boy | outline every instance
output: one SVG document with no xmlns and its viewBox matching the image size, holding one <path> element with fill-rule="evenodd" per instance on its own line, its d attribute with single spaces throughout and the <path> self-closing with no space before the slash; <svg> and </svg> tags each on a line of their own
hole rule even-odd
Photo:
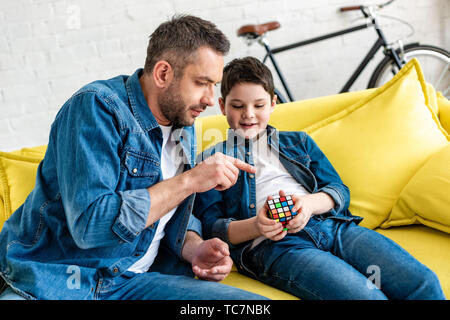
<svg viewBox="0 0 450 320">
<path fill-rule="evenodd" d="M 194 213 L 201 219 L 205 237 L 219 237 L 230 245 L 231 255 L 240 272 L 304 299 L 445 299 L 436 275 L 392 241 L 373 231 L 357 225 L 362 219 L 349 213 L 350 193 L 331 164 L 312 139 L 305 132 L 280 132 L 267 124 L 274 109 L 276 100 L 272 76 L 269 69 L 254 57 L 232 60 L 224 69 L 219 102 L 222 113 L 226 115 L 230 128 L 226 141 L 215 146 L 203 153 L 204 158 L 219 151 L 242 160 L 256 167 L 256 174 L 241 172 L 235 185 L 224 191 L 211 190 L 197 195 Z M 299 212 L 287 225 L 286 231 L 280 223 L 267 217 L 267 200 L 277 196 L 292 195 L 295 204 L 291 211 Z M 374 285 L 366 277 L 373 274 L 373 269 L 379 273 Z"/>
</svg>

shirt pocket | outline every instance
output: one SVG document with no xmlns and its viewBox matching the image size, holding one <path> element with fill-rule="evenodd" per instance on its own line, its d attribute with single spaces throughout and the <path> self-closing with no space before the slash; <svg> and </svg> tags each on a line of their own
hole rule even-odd
<svg viewBox="0 0 450 320">
<path fill-rule="evenodd" d="M 124 159 L 124 164 L 126 171 L 127 175 L 126 180 L 126 189 L 136 189 L 147 188 L 159 181 L 160 171 L 160 163 L 159 158 L 152 154 L 148 153 L 138 152 L 140 151 L 127 150 Z"/>
</svg>

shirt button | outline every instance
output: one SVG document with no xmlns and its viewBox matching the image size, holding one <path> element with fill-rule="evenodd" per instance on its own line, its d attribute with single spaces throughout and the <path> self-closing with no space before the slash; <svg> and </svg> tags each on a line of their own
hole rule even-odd
<svg viewBox="0 0 450 320">
<path fill-rule="evenodd" d="M 116 273 L 118 272 L 118 268 L 116 266 L 114 269 L 113 267 L 113 272 Z"/>
<path fill-rule="evenodd" d="M 254 174 L 250 174 L 249 176 L 250 178 L 254 178 Z"/>
<path fill-rule="evenodd" d="M 255 208 L 255 204 L 251 203 L 253 204 L 249 204 L 251 205 L 249 206 L 251 209 Z"/>
<path fill-rule="evenodd" d="M 131 171 L 135 174 L 138 172 L 137 168 L 135 168 Z"/>
<path fill-rule="evenodd" d="M 251 152 L 249 151 L 246 153 L 249 157 L 251 154 Z"/>
</svg>

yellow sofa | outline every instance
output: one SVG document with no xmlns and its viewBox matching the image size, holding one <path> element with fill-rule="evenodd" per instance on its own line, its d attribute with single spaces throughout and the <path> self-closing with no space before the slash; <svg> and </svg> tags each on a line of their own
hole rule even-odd
<svg viewBox="0 0 450 320">
<path fill-rule="evenodd" d="M 440 279 L 446 297 L 450 298 L 450 135 L 450 102 L 425 82 L 418 61 L 412 60 L 390 82 L 379 88 L 318 98 L 278 105 L 272 115 L 270 124 L 281 130 L 303 130 L 311 135 L 333 164 L 350 190 L 351 194 L 350 210 L 353 214 L 365 217 L 361 225 L 374 230 L 394 240 L 424 264 L 434 271 Z M 11 152 L 0 152 L 0 228 L 8 217 L 19 207 L 33 187 L 37 167 L 45 152 L 45 145 Z M 223 115 L 198 118 L 196 122 L 198 152 L 225 139 L 228 126 Z M 222 282 L 276 299 L 298 299 L 289 294 L 239 274 L 234 267 L 232 273 Z"/>
</svg>

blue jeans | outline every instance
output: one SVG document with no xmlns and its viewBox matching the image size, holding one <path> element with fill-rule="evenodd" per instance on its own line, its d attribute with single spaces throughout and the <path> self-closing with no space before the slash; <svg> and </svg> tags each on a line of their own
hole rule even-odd
<svg viewBox="0 0 450 320">
<path fill-rule="evenodd" d="M 289 234 L 281 240 L 276 242 L 267 239 L 251 250 L 244 252 L 244 264 L 254 275 L 260 281 L 288 292 L 303 299 L 328 299 L 332 300 L 347 299 L 367 300 L 404 299 L 436 300 L 445 298 L 437 276 L 431 271 L 393 241 L 374 231 L 357 225 L 353 222 L 340 221 L 332 219 L 323 220 L 319 217 L 313 217 L 309 223 L 313 231 L 307 233 L 303 230 L 295 234 Z"/>
<path fill-rule="evenodd" d="M 191 277 L 179 275 L 167 275 L 156 272 L 150 272 L 139 274 L 126 271 L 123 275 L 110 279 L 98 285 L 96 298 L 107 300 L 268 300 L 268 298 L 227 285 L 214 282 L 198 280 Z M 0 300 L 24 300 L 26 299 L 17 294 L 8 286 L 0 295 Z"/>
<path fill-rule="evenodd" d="M 168 275 L 157 272 L 149 272 L 137 274 L 128 271 L 121 275 L 109 280 L 98 288 L 98 299 L 113 300 L 212 300 L 265 300 L 265 297 L 220 283 L 200 280 L 191 277 L 180 275 Z"/>
<path fill-rule="evenodd" d="M 21 296 L 13 291 L 10 287 L 8 287 L 1 293 L 0 294 L 0 300 L 27 300 Z"/>
</svg>

